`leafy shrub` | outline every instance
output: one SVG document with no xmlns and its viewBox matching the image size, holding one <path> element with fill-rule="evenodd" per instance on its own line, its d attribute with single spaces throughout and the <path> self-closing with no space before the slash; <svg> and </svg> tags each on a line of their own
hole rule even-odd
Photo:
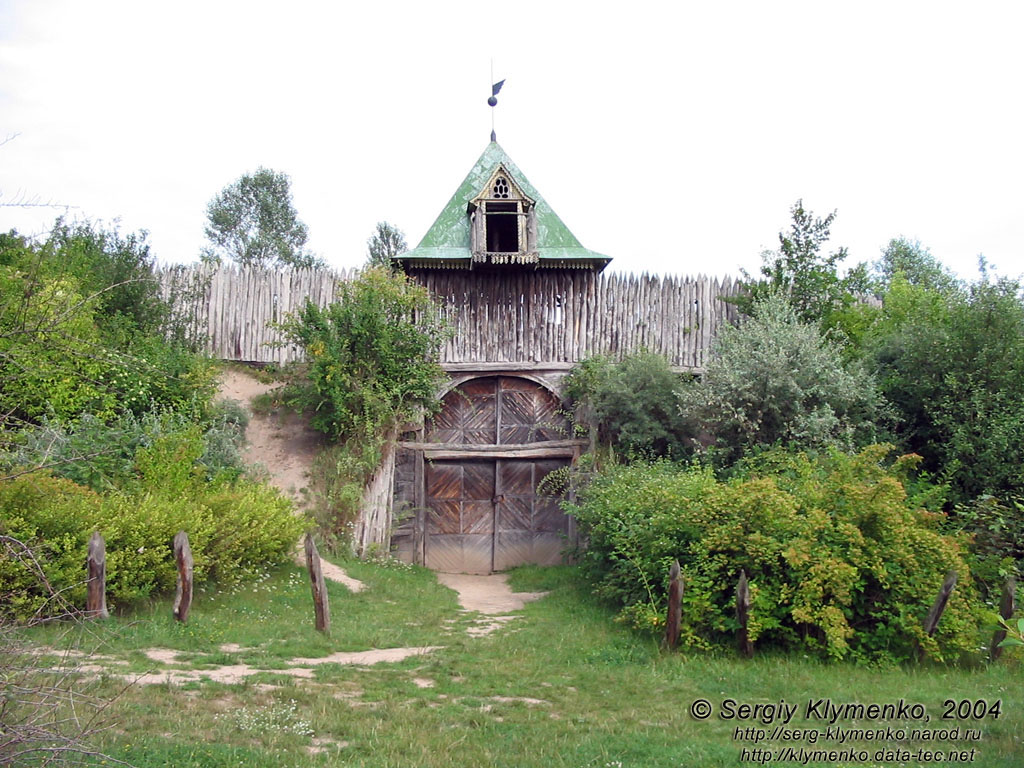
<svg viewBox="0 0 1024 768">
<path fill-rule="evenodd" d="M 172 538 L 180 529 L 188 532 L 195 561 L 196 582 L 212 579 L 229 584 L 249 572 L 285 558 L 302 530 L 303 520 L 293 514 L 291 503 L 270 487 L 221 473 L 209 480 L 199 460 L 205 450 L 200 428 L 194 427 L 160 434 L 136 452 L 133 464 L 135 481 L 130 488 L 101 496 L 66 479 L 33 472 L 0 482 L 0 533 L 16 538 L 37 551 L 49 583 L 79 604 L 84 598 L 84 569 L 87 541 L 93 530 L 99 530 L 106 538 L 108 595 L 111 604 L 122 604 L 167 592 L 174 587 L 176 576 L 172 550 Z M 18 561 L 0 558 L 0 594 L 5 596 L 0 612 L 23 619 L 44 608 L 47 597 L 36 580 Z"/>
<path fill-rule="evenodd" d="M 697 431 L 696 425 L 683 413 L 679 393 L 682 383 L 663 356 L 646 352 L 640 352 L 629 356 L 617 363 L 606 357 L 593 357 L 579 364 L 570 373 L 565 382 L 565 394 L 576 403 L 580 421 L 596 426 L 600 442 L 631 455 L 666 456 L 681 458 L 692 453 Z"/>
<path fill-rule="evenodd" d="M 338 283 L 336 301 L 324 309 L 309 301 L 285 327 L 289 338 L 303 347 L 309 359 L 307 387 L 292 388 L 298 404 L 313 409 L 312 426 L 335 440 L 378 436 L 381 430 L 418 415 L 418 409 L 436 407 L 436 390 L 444 374 L 436 360 L 444 337 L 444 327 L 427 290 L 402 276 L 383 269 L 367 269 L 355 280 Z"/>
<path fill-rule="evenodd" d="M 708 468 L 683 468 L 665 463 L 627 465 L 597 475 L 573 510 L 590 541 L 582 562 L 600 595 L 620 605 L 623 619 L 649 631 L 663 628 L 667 575 L 672 561 L 678 557 L 684 572 L 683 640 L 693 647 L 729 641 L 737 625 L 734 618 L 736 582 L 741 569 L 749 575 L 752 597 L 751 638 L 764 644 L 807 649 L 826 657 L 892 661 L 910 658 L 917 643 L 936 657 L 953 658 L 977 649 L 979 609 L 960 541 L 937 530 L 942 516 L 914 506 L 908 499 L 902 480 L 916 460 L 906 456 L 887 467 L 882 463 L 891 446 L 872 446 L 853 456 L 835 452 L 819 458 L 778 451 L 763 459 L 761 467 L 720 482 Z M 925 636 L 921 624 L 947 571 L 956 570 L 961 577 L 934 639 Z"/>
<path fill-rule="evenodd" d="M 288 336 L 306 351 L 308 381 L 288 386 L 290 403 L 313 411 L 311 425 L 340 444 L 320 461 L 316 471 L 318 519 L 328 540 L 344 538 L 356 513 L 363 487 L 379 463 L 387 435 L 401 424 L 437 407 L 437 389 L 445 374 L 436 360 L 447 330 L 428 291 L 404 276 L 381 268 L 365 269 L 357 279 L 338 285 L 336 302 L 323 309 L 310 302 L 284 327 Z"/>
<path fill-rule="evenodd" d="M 911 284 L 897 275 L 887 292 L 882 313 L 868 342 L 868 352 L 877 366 L 883 393 L 895 406 L 902 420 L 896 433 L 904 446 L 924 457 L 926 469 L 950 483 L 952 500 L 962 504 L 984 494 L 1006 497 L 1024 495 L 1024 468 L 1018 458 L 1024 453 L 1024 302 L 1018 282 L 1007 280 L 989 280 L 985 275 L 966 290 L 935 290 Z"/>
<path fill-rule="evenodd" d="M 244 466 L 239 449 L 244 437 L 245 412 L 228 404 L 215 404 L 202 424 L 195 423 L 188 412 L 149 412 L 137 417 L 129 412 L 106 423 L 87 413 L 71 423 L 44 418 L 40 425 L 22 431 L 15 444 L 5 453 L 0 453 L 0 471 L 14 472 L 19 468 L 45 466 L 54 474 L 101 492 L 113 489 L 132 489 L 137 486 L 136 457 L 139 451 L 150 446 L 162 436 L 178 433 L 198 435 L 200 454 L 192 459 L 208 479 L 222 474 L 237 477 L 243 474 Z"/>
<path fill-rule="evenodd" d="M 103 387 L 102 380 L 109 366 L 108 355 L 101 345 L 101 338 L 94 321 L 97 299 L 85 297 L 73 279 L 62 279 L 33 284 L 24 273 L 10 267 L 0 267 L 0 411 L 5 419 L 37 420 L 49 413 L 71 418 L 87 410 L 106 417 L 117 413 L 118 401 L 116 394 Z"/>
<path fill-rule="evenodd" d="M 107 422 L 128 411 L 138 415 L 154 408 L 189 409 L 195 402 L 204 408 L 216 389 L 212 363 L 167 340 L 163 334 L 168 313 L 152 274 L 153 263 L 142 235 L 123 236 L 84 224 L 71 226 L 59 221 L 47 241 L 37 245 L 11 233 L 0 240 L 0 426 L 38 424 L 45 416 L 69 422 L 85 412 Z"/>
<path fill-rule="evenodd" d="M 877 434 L 876 422 L 885 420 L 890 415 L 873 378 L 858 367 L 844 364 L 839 348 L 823 336 L 816 325 L 801 322 L 783 296 L 772 294 L 752 307 L 752 316 L 738 326 L 721 328 L 701 381 L 683 391 L 683 408 L 714 436 L 719 458 L 726 463 L 734 462 L 747 450 L 779 443 L 798 449 L 818 449 L 832 446 L 847 449 L 870 442 Z"/>
<path fill-rule="evenodd" d="M 972 547 L 975 573 L 984 592 L 991 599 L 997 600 L 1003 585 L 1008 577 L 1020 578 L 1024 571 L 1024 501 L 1011 497 L 1004 502 L 990 495 L 983 495 L 967 504 L 957 506 L 955 510 L 956 523 L 972 536 Z"/>
<path fill-rule="evenodd" d="M 44 274 L 72 277 L 81 287 L 83 293 L 96 298 L 98 320 L 105 333 L 111 336 L 130 334 L 153 335 L 159 333 L 168 313 L 168 308 L 161 299 L 159 287 L 154 278 L 155 259 L 150 253 L 146 232 L 122 234 L 116 228 L 108 229 L 86 222 L 68 223 L 59 218 L 45 242 L 37 248 L 38 262 Z"/>
</svg>

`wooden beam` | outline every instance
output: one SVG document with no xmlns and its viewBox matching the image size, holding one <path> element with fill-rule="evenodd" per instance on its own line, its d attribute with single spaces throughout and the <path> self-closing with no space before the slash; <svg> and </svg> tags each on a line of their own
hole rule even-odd
<svg viewBox="0 0 1024 768">
<path fill-rule="evenodd" d="M 551 371 L 570 371 L 576 364 L 569 362 L 563 362 L 553 361 L 551 362 L 468 362 L 442 363 L 442 368 L 448 373 L 471 372 L 483 372 L 492 373 L 528 371 L 532 372 Z"/>
<path fill-rule="evenodd" d="M 681 615 L 683 588 L 680 565 L 676 559 L 670 569 L 670 580 L 667 615 L 665 634 L 662 643 L 662 647 L 674 651 L 679 642 L 681 627 Z"/>
<path fill-rule="evenodd" d="M 424 458 L 428 460 L 466 460 L 490 458 L 495 459 L 535 459 L 558 458 L 572 458 L 572 448 L 534 448 L 530 449 L 483 451 L 467 451 L 440 449 L 423 451 Z"/>
<path fill-rule="evenodd" d="M 414 455 L 414 500 L 415 518 L 413 536 L 413 563 L 419 565 L 425 565 L 425 534 L 427 522 L 427 516 L 425 490 L 425 470 L 423 452 L 417 451 Z"/>
<path fill-rule="evenodd" d="M 490 454 L 497 455 L 512 451 L 517 451 L 539 449 L 567 449 L 571 452 L 563 455 L 570 455 L 573 449 L 586 447 L 589 442 L 585 439 L 566 439 L 517 444 L 466 444 L 408 441 L 402 441 L 398 443 L 398 447 L 407 449 L 428 451 L 445 450 L 476 454 Z"/>
<path fill-rule="evenodd" d="M 958 576 L 956 571 L 950 571 L 947 575 L 945 580 L 937 596 L 935 601 L 924 622 L 924 627 L 925 631 L 928 636 L 933 636 L 951 595 L 956 585 Z"/>
</svg>

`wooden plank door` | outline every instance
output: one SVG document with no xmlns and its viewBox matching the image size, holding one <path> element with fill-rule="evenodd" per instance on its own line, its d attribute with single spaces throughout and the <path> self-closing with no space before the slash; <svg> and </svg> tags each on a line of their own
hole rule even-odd
<svg viewBox="0 0 1024 768">
<path fill-rule="evenodd" d="M 490 573 L 493 569 L 495 462 L 484 460 L 427 461 L 425 468 L 426 503 L 427 511 L 427 535 L 424 542 L 424 562 L 427 567 L 437 571 L 467 573 Z"/>
<path fill-rule="evenodd" d="M 562 553 L 567 545 L 569 519 L 559 506 L 559 497 L 537 487 L 550 472 L 569 464 L 567 459 L 534 460 L 508 459 L 497 461 L 495 523 L 494 570 L 499 571 L 524 564 L 554 565 L 563 562 Z"/>
</svg>

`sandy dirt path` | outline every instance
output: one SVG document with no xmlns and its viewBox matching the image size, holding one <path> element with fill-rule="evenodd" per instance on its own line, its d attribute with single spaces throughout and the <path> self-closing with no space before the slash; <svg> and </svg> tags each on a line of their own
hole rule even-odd
<svg viewBox="0 0 1024 768">
<path fill-rule="evenodd" d="M 546 596 L 548 592 L 513 592 L 508 584 L 506 574 L 475 575 L 467 574 L 438 573 L 437 577 L 440 583 L 456 591 L 463 612 L 477 612 L 483 614 L 484 618 L 476 621 L 466 632 L 470 635 L 476 637 L 488 635 L 516 618 L 511 612 L 521 610 L 526 603 Z"/>
<path fill-rule="evenodd" d="M 220 397 L 239 401 L 251 418 L 245 434 L 247 443 L 243 451 L 243 458 L 249 465 L 257 465 L 267 472 L 269 482 L 293 499 L 299 509 L 307 509 L 309 505 L 309 473 L 317 453 L 324 446 L 321 437 L 298 414 L 253 414 L 250 404 L 252 399 L 273 389 L 280 384 L 265 384 L 237 369 L 229 369 L 221 376 Z M 354 592 L 361 591 L 366 585 L 349 576 L 339 567 L 324 560 L 322 566 L 325 578 L 341 583 Z M 296 562 L 304 566 L 304 556 L 300 551 L 296 556 Z"/>
</svg>

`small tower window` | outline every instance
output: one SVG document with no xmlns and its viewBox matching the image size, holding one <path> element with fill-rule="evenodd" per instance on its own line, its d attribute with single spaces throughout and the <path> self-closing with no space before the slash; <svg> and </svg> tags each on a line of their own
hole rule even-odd
<svg viewBox="0 0 1024 768">
<path fill-rule="evenodd" d="M 515 202 L 489 202 L 485 204 L 486 214 L 487 251 L 494 253 L 516 253 L 520 252 L 519 229 L 519 204 Z"/>
<path fill-rule="evenodd" d="M 536 226 L 533 200 L 526 196 L 504 167 L 497 170 L 483 187 L 479 195 L 469 205 L 471 249 L 474 261 L 493 264 L 536 263 Z"/>
</svg>

